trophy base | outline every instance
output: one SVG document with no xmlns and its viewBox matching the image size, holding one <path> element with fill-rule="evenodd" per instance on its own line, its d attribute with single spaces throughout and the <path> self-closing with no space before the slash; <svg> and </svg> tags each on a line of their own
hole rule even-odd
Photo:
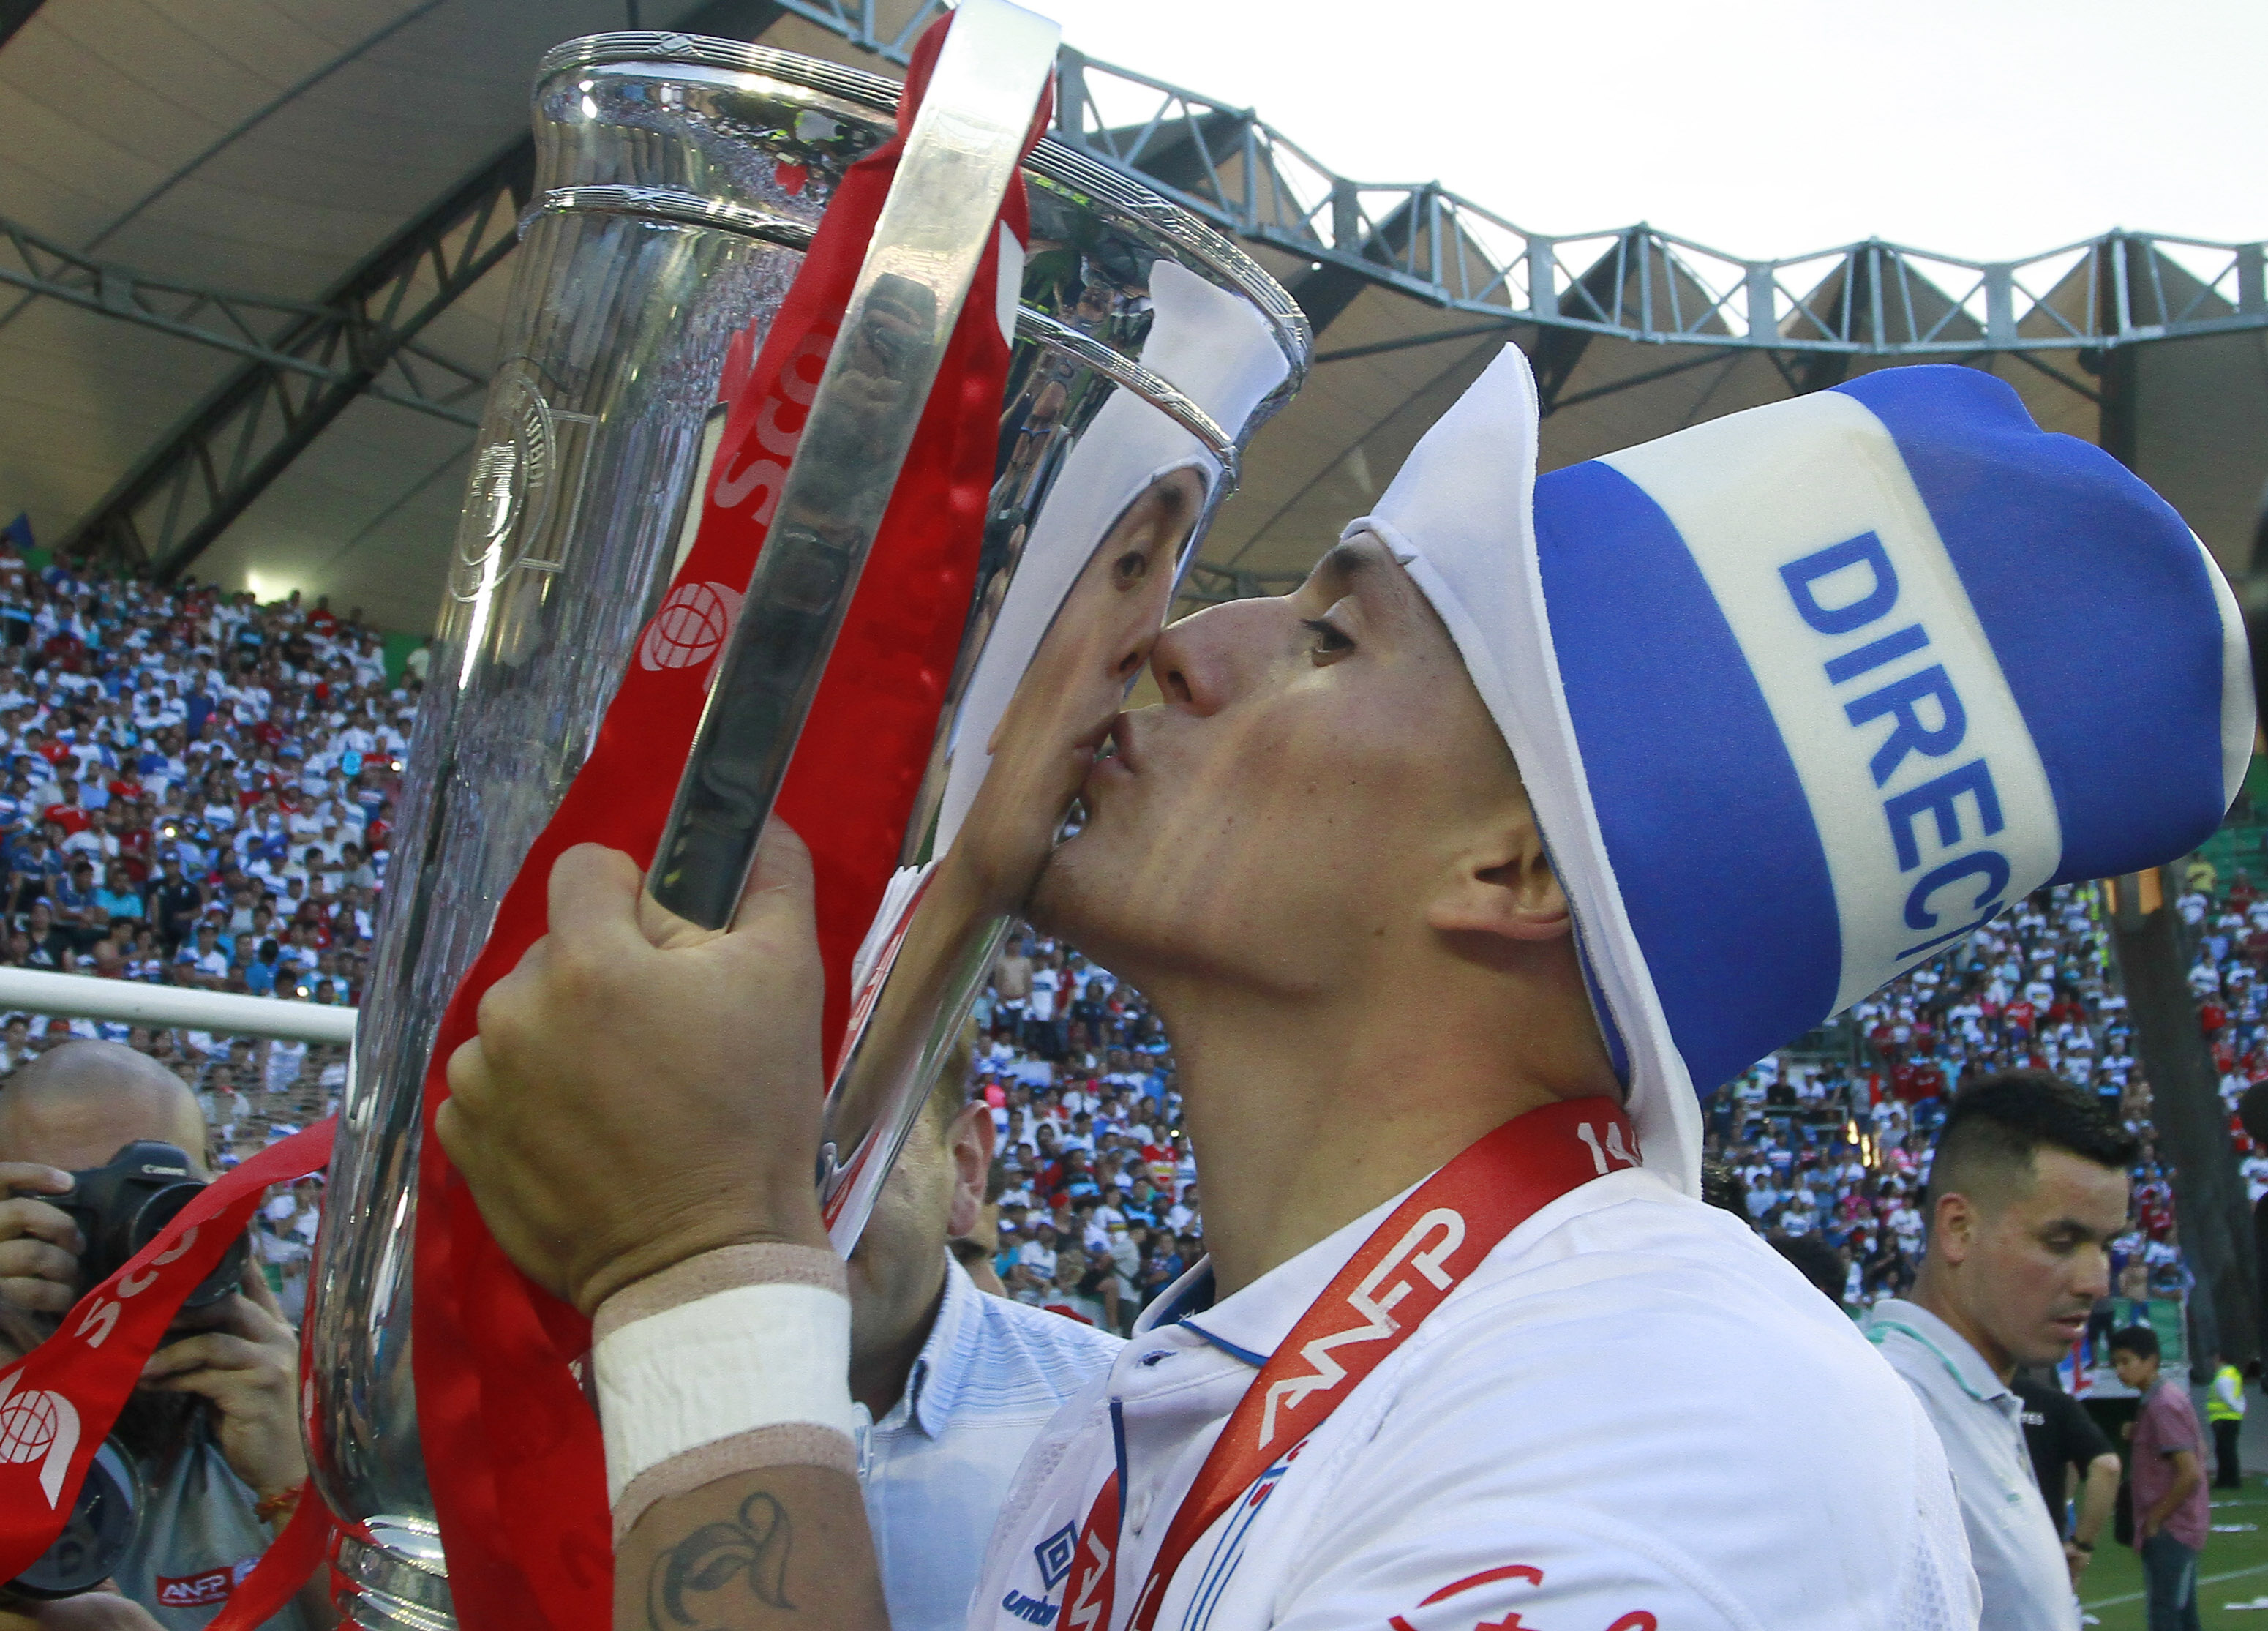
<svg viewBox="0 0 2268 1631">
<path fill-rule="evenodd" d="M 341 1531 L 334 1551 L 334 1605 L 342 1615 L 342 1631 L 455 1631 L 456 1625 L 438 1531 L 431 1520 L 408 1517 L 379 1517 L 358 1525 L 361 1534 Z"/>
</svg>

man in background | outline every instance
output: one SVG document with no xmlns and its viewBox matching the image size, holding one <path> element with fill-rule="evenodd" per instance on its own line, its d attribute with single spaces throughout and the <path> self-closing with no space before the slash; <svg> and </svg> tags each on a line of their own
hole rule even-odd
<svg viewBox="0 0 2268 1631">
<path fill-rule="evenodd" d="M 2213 1375 L 2206 1399 L 2206 1411 L 2215 1444 L 2215 1488 L 2238 1489 L 2242 1487 L 2239 1441 L 2246 1406 L 2242 1391 L 2242 1376 L 2237 1367 L 2216 1352 L 2213 1356 Z"/>
<path fill-rule="evenodd" d="M 2183 1388 L 2168 1384 L 2160 1374 L 2160 1347 L 2155 1332 L 2136 1325 L 2116 1333 L 2111 1345 L 2112 1362 L 2122 1383 L 2142 1395 L 2130 1434 L 2135 1545 L 2144 1568 L 2149 1631 L 2199 1631 L 2198 1564 L 2211 1523 L 2200 1460 L 2200 1436 L 2195 1413 Z"/>
<path fill-rule="evenodd" d="M 1010 941 L 995 965 L 992 982 L 1000 1017 L 995 1025 L 1020 1038 L 1032 993 L 1034 965 L 1022 936 Z"/>
<path fill-rule="evenodd" d="M 862 1491 L 894 1631 L 961 1631 L 991 1527 L 1026 1450 L 1064 1400 L 1108 1368 L 1123 1346 L 1114 1336 L 978 1288 L 949 1244 L 982 1229 L 996 1132 L 989 1105 L 968 1100 L 966 1054 L 948 1066 L 884 1185 L 849 1265 L 852 1314 L 851 1390 L 869 1417 Z"/>
<path fill-rule="evenodd" d="M 1953 1471 L 1984 1605 L 1981 1623 L 1998 1631 L 2075 1631 L 2080 1621 L 2073 1588 L 2073 1560 L 2051 1517 L 2024 1439 L 2021 1400 L 2010 1384 L 2018 1365 L 2051 1363 L 2082 1337 L 2090 1309 L 2108 1290 L 2107 1243 L 2124 1227 L 2135 1139 L 2106 1114 L 2095 1096 L 2042 1072 L 2017 1071 L 1981 1081 L 1956 1096 L 1939 1134 L 1927 1186 L 1925 1258 L 1910 1300 L 1884 1299 L 1868 1317 L 1867 1333 L 1918 1398 L 1937 1429 Z"/>
<path fill-rule="evenodd" d="M 2123 1471 L 2116 1450 L 2086 1408 L 2056 1384 L 2052 1374 L 2036 1368 L 2020 1368 L 2009 1384 L 2021 1403 L 2024 1434 L 2037 1482 L 2064 1546 L 2074 1590 L 2093 1558 L 2097 1540 L 2113 1509 Z M 2072 1480 L 2078 1480 L 2076 1518 L 2073 1515 Z"/>
</svg>

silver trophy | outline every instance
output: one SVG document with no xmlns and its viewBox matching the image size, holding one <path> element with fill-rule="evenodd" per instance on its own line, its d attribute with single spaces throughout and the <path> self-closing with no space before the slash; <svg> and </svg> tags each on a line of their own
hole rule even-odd
<svg viewBox="0 0 2268 1631">
<path fill-rule="evenodd" d="M 363 1631 L 446 1631 L 454 1622 L 416 1427 L 410 1356 L 410 1252 L 423 1086 L 439 1022 L 527 851 L 566 792 L 688 542 L 718 426 L 718 382 L 733 336 L 775 315 L 846 166 L 890 137 L 899 86 L 834 64 L 752 45 L 676 34 L 627 32 L 571 41 L 543 59 L 533 94 L 540 168 L 471 476 L 425 701 L 411 749 L 352 1084 L 346 1097 L 309 1311 L 315 1486 L 341 1521 L 339 1608 Z M 1023 164 L 1033 222 L 983 556 L 961 653 L 898 875 L 859 960 L 854 1038 L 828 1099 L 822 1200 L 836 1244 L 848 1252 L 1071 800 L 1032 745 L 1100 734 L 1132 676 L 1125 657 L 1157 629 L 1213 510 L 1233 486 L 1239 448 L 1300 382 L 1310 335 L 1288 294 L 1232 244 L 1171 203 L 1049 141 Z M 826 616 L 788 629 L 765 570 L 784 561 L 806 462 L 827 453 L 806 435 L 718 680 L 649 887 L 674 911 L 709 921 L 737 892 L 832 638 Z M 874 516 L 895 476 L 895 462 L 854 483 Z M 832 580 L 847 601 L 858 562 L 838 557 Z M 818 541 L 852 558 L 864 545 L 836 532 Z M 917 126 L 900 174 L 926 162 Z M 887 303 L 895 292 L 862 276 L 861 296 Z"/>
</svg>

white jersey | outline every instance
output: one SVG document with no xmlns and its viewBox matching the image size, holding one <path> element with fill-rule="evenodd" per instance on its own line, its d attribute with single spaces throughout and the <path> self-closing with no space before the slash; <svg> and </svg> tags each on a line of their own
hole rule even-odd
<svg viewBox="0 0 2268 1631">
<path fill-rule="evenodd" d="M 1164 1593 L 1156 1631 L 1464 1630 L 1486 1621 L 1552 1631 L 1962 1631 L 1977 1625 L 1978 1594 L 1943 1452 L 1918 1404 L 1847 1318 L 1736 1220 L 1683 1197 L 1642 1169 L 1587 1182 L 1519 1225 L 1304 1443 L 1277 1463 L 1192 1547 Z M 1191 1313 L 1211 1280 L 1202 1263 L 1152 1307 L 1108 1376 L 1070 1401 L 1027 1455 L 1003 1510 L 970 1610 L 969 1631 L 1113 1631 L 1063 1598 L 1080 1525 L 1114 1466 L 1123 1465 L 1126 1495 L 1112 1626 L 1123 1627 L 1182 1498 L 1257 1369 L 1395 1202 L 1388 1202 L 1211 1309 Z"/>
<path fill-rule="evenodd" d="M 861 1484 L 893 1631 L 955 1631 L 964 1619 L 992 1518 L 1027 1449 L 1064 1402 L 1108 1367 L 1123 1345 L 1116 1338 L 1066 1318 L 980 1291 L 948 1255 L 946 1288 L 932 1327 L 896 1406 L 863 1434 Z"/>
</svg>

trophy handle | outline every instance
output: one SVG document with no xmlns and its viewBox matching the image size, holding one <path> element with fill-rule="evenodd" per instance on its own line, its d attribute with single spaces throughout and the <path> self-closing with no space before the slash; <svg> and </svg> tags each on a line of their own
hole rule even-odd
<svg viewBox="0 0 2268 1631">
<path fill-rule="evenodd" d="M 1003 0 L 963 0 L 939 55 L 856 281 L 840 333 L 818 385 L 740 617 L 721 657 L 647 884 L 655 903 L 705 929 L 731 922 L 792 755 L 983 252 L 993 241 L 1001 197 L 1017 173 L 1032 113 L 1051 74 L 1060 31 L 1051 23 Z M 867 393 L 852 376 L 880 373 L 891 389 Z"/>
</svg>

